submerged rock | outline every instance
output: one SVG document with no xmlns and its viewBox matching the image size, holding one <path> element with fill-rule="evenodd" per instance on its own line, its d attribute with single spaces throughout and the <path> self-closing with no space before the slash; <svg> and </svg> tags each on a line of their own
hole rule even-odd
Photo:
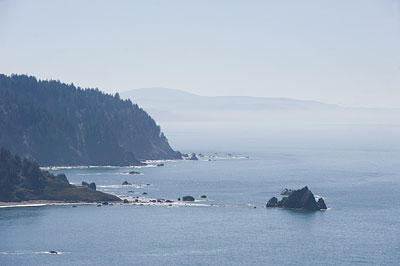
<svg viewBox="0 0 400 266">
<path fill-rule="evenodd" d="M 195 198 L 191 196 L 183 196 L 182 199 L 182 201 L 195 201 Z"/>
<path fill-rule="evenodd" d="M 204 198 L 203 199 L 208 197 L 205 195 L 201 195 L 200 198 Z"/>
<path fill-rule="evenodd" d="M 164 163 L 159 163 L 161 164 L 157 164 L 157 167 L 161 167 L 164 166 Z"/>
<path fill-rule="evenodd" d="M 123 202 L 126 204 L 130 202 L 126 199 L 125 198 Z"/>
<path fill-rule="evenodd" d="M 312 210 L 316 210 L 327 209 L 326 205 L 323 199 L 321 198 L 316 202 L 315 198 L 312 192 L 306 187 L 298 190 L 294 190 L 290 193 L 288 197 L 284 197 L 278 202 L 276 197 L 272 197 L 267 203 L 266 207 L 271 207 L 288 208 L 293 209 Z"/>
<path fill-rule="evenodd" d="M 140 174 L 140 172 L 135 171 L 131 171 L 128 173 L 132 175 L 136 174 Z"/>
</svg>

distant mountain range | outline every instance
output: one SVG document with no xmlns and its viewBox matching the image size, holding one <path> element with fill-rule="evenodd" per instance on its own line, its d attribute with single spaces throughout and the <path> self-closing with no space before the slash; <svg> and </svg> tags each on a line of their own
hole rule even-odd
<svg viewBox="0 0 400 266">
<path fill-rule="evenodd" d="M 121 93 L 121 97 L 128 99 L 142 107 L 158 121 L 175 146 L 187 152 L 198 150 L 205 152 L 210 150 L 217 151 L 259 150 L 264 151 L 267 147 L 300 146 L 318 145 L 336 147 L 342 145 L 359 145 L 365 147 L 384 142 L 388 145 L 393 145 L 388 141 L 397 138 L 400 128 L 400 110 L 396 109 L 359 108 L 349 107 L 310 101 L 280 98 L 271 98 L 231 96 L 221 96 L 215 97 L 201 96 L 177 90 L 161 88 L 148 88 L 146 89 L 137 89 Z"/>
<path fill-rule="evenodd" d="M 163 88 L 143 88 L 120 93 L 122 98 L 130 99 L 144 108 L 159 121 L 164 121 L 168 122 L 177 121 L 224 121 L 247 122 L 251 121 L 256 122 L 280 122 L 297 123 L 301 122 L 305 123 L 309 122 L 334 123 L 359 123 L 390 122 L 396 119 L 399 110 L 345 107 L 337 105 L 305 100 L 300 100 L 284 98 L 272 98 L 237 96 L 200 96 L 179 90 Z"/>
<path fill-rule="evenodd" d="M 38 80 L 34 77 L 25 75 L 0 76 L 0 145 L 21 156 L 36 160 L 41 165 L 134 165 L 140 164 L 139 160 L 181 158 L 180 152 L 173 151 L 166 138 L 154 120 L 140 107 L 129 100 L 121 100 L 118 94 L 114 95 L 105 94 L 97 89 L 86 89 L 52 80 L 48 81 Z"/>
</svg>

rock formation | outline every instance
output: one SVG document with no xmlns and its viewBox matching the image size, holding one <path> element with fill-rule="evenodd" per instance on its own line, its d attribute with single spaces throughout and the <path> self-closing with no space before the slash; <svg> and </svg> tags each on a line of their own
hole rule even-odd
<svg viewBox="0 0 400 266">
<path fill-rule="evenodd" d="M 288 197 L 283 197 L 279 202 L 276 197 L 273 197 L 267 202 L 266 207 L 274 207 L 294 209 L 313 210 L 318 210 L 327 209 L 326 205 L 323 199 L 321 197 L 317 202 L 312 192 L 307 188 L 307 186 L 301 189 L 292 191 Z"/>
<path fill-rule="evenodd" d="M 91 189 L 96 190 L 96 184 L 94 182 L 90 183 L 90 184 L 84 181 L 83 180 L 81 185 L 84 186 L 85 186 Z"/>
<path fill-rule="evenodd" d="M 190 160 L 198 160 L 198 159 L 195 153 L 192 153 L 189 159 Z"/>
<path fill-rule="evenodd" d="M 267 202 L 266 207 L 276 207 L 278 202 L 278 199 L 275 197 L 273 197 Z"/>
<path fill-rule="evenodd" d="M 190 196 L 183 196 L 182 199 L 182 201 L 194 201 L 195 200 L 194 197 Z"/>
<path fill-rule="evenodd" d="M 140 172 L 134 171 L 130 171 L 129 174 L 133 175 L 134 174 L 140 174 Z"/>
<path fill-rule="evenodd" d="M 293 191 L 294 190 L 290 189 L 284 188 L 280 194 L 281 195 L 290 195 Z"/>
</svg>

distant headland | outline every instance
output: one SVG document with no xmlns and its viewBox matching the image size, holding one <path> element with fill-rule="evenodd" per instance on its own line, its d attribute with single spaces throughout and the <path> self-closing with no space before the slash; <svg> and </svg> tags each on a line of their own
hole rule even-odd
<svg viewBox="0 0 400 266">
<path fill-rule="evenodd" d="M 141 160 L 180 159 L 182 154 L 173 150 L 157 124 L 144 110 L 129 100 L 121 100 L 118 92 L 114 95 L 104 93 L 96 89 L 83 88 L 53 80 L 38 80 L 34 77 L 25 75 L 14 75 L 8 76 L 0 74 L 0 145 L 17 154 L 37 161 L 41 166 L 88 165 L 140 165 Z"/>
</svg>

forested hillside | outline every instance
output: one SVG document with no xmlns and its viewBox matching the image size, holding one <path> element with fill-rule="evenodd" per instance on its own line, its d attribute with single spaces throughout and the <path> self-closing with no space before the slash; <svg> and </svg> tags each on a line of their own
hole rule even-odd
<svg viewBox="0 0 400 266">
<path fill-rule="evenodd" d="M 9 151 L 0 146 L 0 201 L 45 200 L 70 201 L 120 201 L 118 197 L 108 194 L 83 186 L 79 187 L 71 185 L 64 174 L 60 174 L 55 176 L 46 171 L 42 171 L 37 163 L 26 158 L 22 159 L 17 155 L 12 155 Z"/>
<path fill-rule="evenodd" d="M 97 89 L 86 89 L 52 80 L 48 81 L 38 80 L 34 77 L 25 75 L 0 76 L 0 145 L 21 156 L 35 159 L 41 165 L 129 165 L 138 164 L 139 160 L 181 158 L 180 153 L 173 151 L 164 135 L 153 119 L 143 110 L 129 100 L 121 100 L 118 94 L 114 95 L 105 94 Z"/>
</svg>

